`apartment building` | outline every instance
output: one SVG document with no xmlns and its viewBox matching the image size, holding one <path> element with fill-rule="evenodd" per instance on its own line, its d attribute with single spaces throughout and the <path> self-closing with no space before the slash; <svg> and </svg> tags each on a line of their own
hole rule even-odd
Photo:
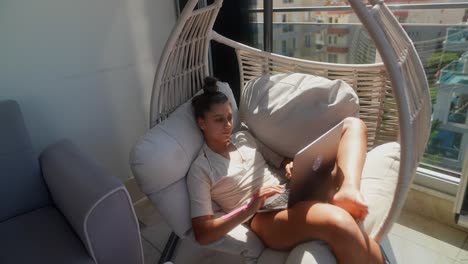
<svg viewBox="0 0 468 264">
<path fill-rule="evenodd" d="M 375 47 L 367 33 L 352 11 L 306 11 L 304 12 L 275 12 L 273 16 L 273 52 L 293 57 L 338 63 L 372 63 L 376 61 Z M 412 9 L 410 10 L 395 10 L 394 14 L 400 23 L 404 23 L 408 34 L 415 44 L 424 64 L 433 53 L 441 51 L 446 34 L 446 27 L 440 25 L 456 25 L 464 22 L 459 18 L 464 16 L 465 9 L 426 9 L 422 10 Z M 274 0 L 273 4 L 274 8 L 293 7 L 340 6 L 347 6 L 346 1 L 316 0 Z M 387 4 L 418 4 L 435 2 L 424 0 L 389 0 Z M 257 27 L 256 32 L 262 32 L 263 13 L 256 13 L 253 19 Z M 257 47 L 263 48 L 263 38 L 254 36 Z M 259 9 L 263 8 L 263 1 L 258 0 L 255 5 Z M 257 36 L 263 36 L 263 34 L 257 34 Z"/>
</svg>

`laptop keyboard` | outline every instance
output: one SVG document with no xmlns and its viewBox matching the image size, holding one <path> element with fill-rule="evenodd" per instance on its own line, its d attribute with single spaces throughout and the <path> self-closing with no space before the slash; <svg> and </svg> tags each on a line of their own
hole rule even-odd
<svg viewBox="0 0 468 264">
<path fill-rule="evenodd" d="M 290 190 L 289 188 L 285 188 L 283 193 L 280 194 L 276 196 L 277 197 L 267 204 L 266 204 L 262 207 L 265 209 L 273 209 L 277 207 L 287 207 L 289 196 Z"/>
</svg>

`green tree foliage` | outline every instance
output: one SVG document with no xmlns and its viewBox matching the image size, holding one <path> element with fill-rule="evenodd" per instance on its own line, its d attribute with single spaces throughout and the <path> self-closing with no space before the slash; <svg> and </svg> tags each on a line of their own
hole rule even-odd
<svg viewBox="0 0 468 264">
<path fill-rule="evenodd" d="M 437 148 L 437 137 L 439 133 L 440 133 L 438 129 L 442 121 L 438 120 L 434 120 L 431 125 L 431 130 L 428 142 L 425 153 L 422 159 L 422 162 L 427 164 L 436 165 L 441 165 L 440 163 L 442 159 L 442 155 L 438 149 Z"/>
<path fill-rule="evenodd" d="M 431 68 L 435 68 L 438 70 L 442 69 L 444 67 L 449 63 L 459 58 L 458 54 L 454 52 L 439 52 L 431 55 L 431 56 L 427 61 L 426 67 Z"/>
<path fill-rule="evenodd" d="M 459 54 L 454 52 L 439 52 L 433 54 L 428 58 L 425 66 L 425 70 L 427 77 L 430 89 L 431 100 L 433 105 L 436 103 L 437 94 L 438 90 L 438 86 L 436 83 L 440 73 L 441 69 L 451 62 L 459 58 Z"/>
</svg>

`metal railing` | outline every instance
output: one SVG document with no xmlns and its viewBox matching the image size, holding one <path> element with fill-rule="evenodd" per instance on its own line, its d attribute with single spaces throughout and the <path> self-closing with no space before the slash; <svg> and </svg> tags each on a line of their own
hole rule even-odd
<svg viewBox="0 0 468 264">
<path fill-rule="evenodd" d="M 414 10 L 421 9 L 419 10 L 440 9 L 461 9 L 468 8 L 468 2 L 462 2 L 458 3 L 441 3 L 419 4 L 401 4 L 397 5 L 393 4 L 388 4 L 387 7 L 392 10 Z M 322 11 L 352 11 L 351 6 L 314 6 L 310 7 L 288 7 L 272 8 L 272 12 L 299 12 Z M 254 13 L 259 13 L 263 12 L 266 8 L 253 8 L 248 11 Z M 272 0 L 264 0 L 264 7 L 266 2 L 272 2 Z M 368 7 L 371 8 L 370 4 Z"/>
<path fill-rule="evenodd" d="M 263 27 L 264 33 L 263 37 L 264 41 L 264 50 L 268 52 L 272 52 L 273 46 L 273 13 L 282 12 L 300 12 L 323 11 L 352 11 L 351 6 L 323 6 L 301 7 L 287 7 L 273 8 L 273 0 L 263 0 L 263 4 L 264 8 L 255 8 L 249 9 L 249 13 L 263 13 L 264 18 Z M 386 5 L 392 10 L 416 10 L 445 9 L 468 9 L 468 2 L 461 2 L 459 3 L 440 3 L 418 4 L 394 4 Z M 334 24 L 334 25 L 343 23 L 337 23 L 309 22 L 306 24 L 319 24 L 323 25 Z"/>
</svg>

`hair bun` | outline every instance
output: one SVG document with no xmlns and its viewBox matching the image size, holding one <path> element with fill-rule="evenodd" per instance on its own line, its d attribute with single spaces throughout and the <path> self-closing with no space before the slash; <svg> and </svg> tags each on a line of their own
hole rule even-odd
<svg viewBox="0 0 468 264">
<path fill-rule="evenodd" d="M 217 82 L 219 80 L 214 77 L 206 77 L 204 80 L 204 88 L 203 86 L 204 93 L 214 93 L 218 91 Z"/>
</svg>

